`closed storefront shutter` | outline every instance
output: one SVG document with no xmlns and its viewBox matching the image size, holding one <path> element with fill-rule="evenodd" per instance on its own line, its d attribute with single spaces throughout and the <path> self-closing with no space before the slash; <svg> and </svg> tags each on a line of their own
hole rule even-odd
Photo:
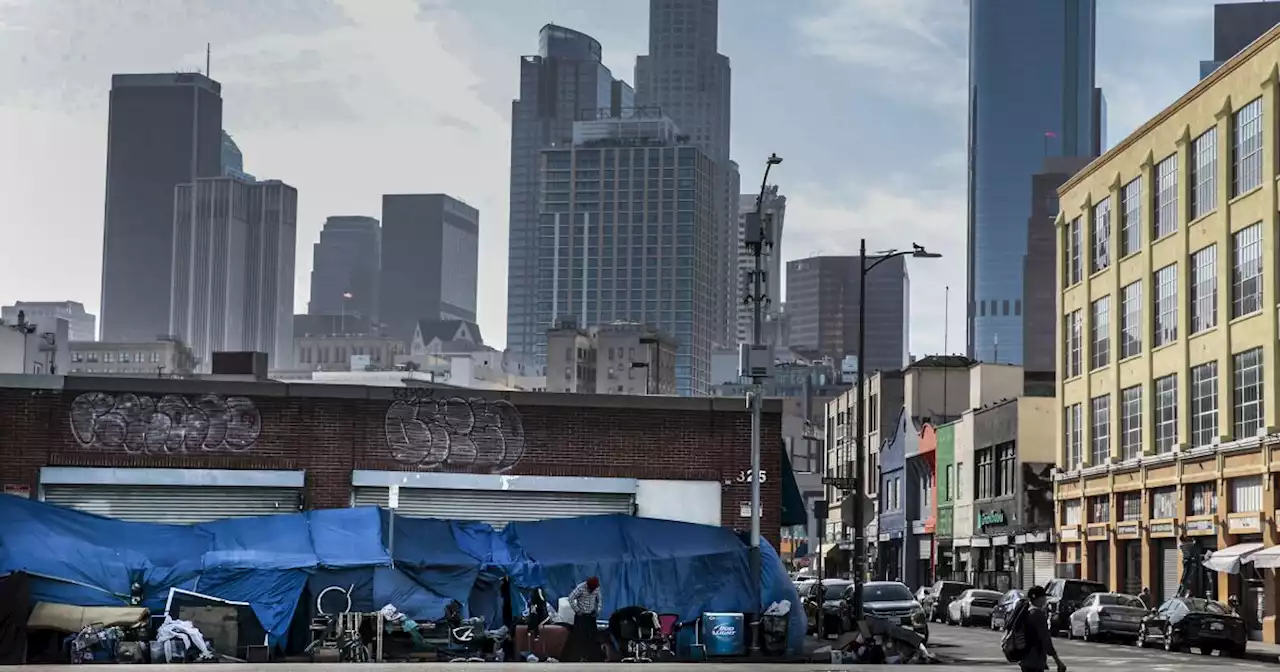
<svg viewBox="0 0 1280 672">
<path fill-rule="evenodd" d="M 1177 594 L 1179 586 L 1179 576 L 1181 560 L 1179 551 L 1173 540 L 1167 539 L 1162 539 L 1157 542 L 1158 555 L 1161 574 L 1159 584 L 1162 592 L 1159 599 L 1164 600 L 1172 598 Z"/>
<path fill-rule="evenodd" d="M 301 489 L 281 487 L 195 486 L 48 484 L 42 487 L 44 501 L 84 512 L 126 521 L 176 524 L 200 523 L 225 518 L 297 513 L 301 506 Z"/>
<path fill-rule="evenodd" d="M 614 493 L 586 493 L 497 490 L 472 490 L 417 488 L 401 488 L 397 513 L 404 516 L 458 520 L 482 521 L 500 528 L 511 522 L 523 522 L 547 519 L 610 514 L 632 515 L 634 511 L 634 495 Z M 387 506 L 388 490 L 383 486 L 356 487 L 354 501 L 357 506 Z"/>
<path fill-rule="evenodd" d="M 1055 555 L 1054 551 L 1050 550 L 1041 550 L 1037 549 L 1032 552 L 1033 575 L 1030 582 L 1024 584 L 1024 589 L 1028 589 L 1033 586 L 1044 586 L 1054 577 Z"/>
</svg>

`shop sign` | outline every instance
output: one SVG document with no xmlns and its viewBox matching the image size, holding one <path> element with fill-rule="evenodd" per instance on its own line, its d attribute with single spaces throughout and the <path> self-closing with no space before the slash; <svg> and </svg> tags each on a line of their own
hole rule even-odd
<svg viewBox="0 0 1280 672">
<path fill-rule="evenodd" d="M 1159 523 L 1151 523 L 1149 526 L 1149 530 L 1152 536 L 1172 536 L 1176 530 L 1173 522 L 1161 522 Z"/>
<path fill-rule="evenodd" d="M 1005 513 L 1001 510 L 995 510 L 985 513 L 980 513 L 978 523 L 980 528 L 985 528 L 989 526 L 1002 526 L 1006 524 Z"/>
<path fill-rule="evenodd" d="M 26 499 L 30 499 L 31 495 L 30 486 L 23 484 L 4 484 L 3 489 L 3 494 L 20 497 Z"/>
<path fill-rule="evenodd" d="M 1206 535 L 1215 533 L 1215 524 L 1213 520 L 1208 520 L 1203 519 L 1199 520 L 1188 520 L 1185 526 L 1187 534 L 1192 535 Z"/>
<path fill-rule="evenodd" d="M 1088 540 L 1106 540 L 1108 537 L 1108 530 L 1106 525 L 1098 525 L 1094 526 L 1087 527 L 1086 534 Z"/>
<path fill-rule="evenodd" d="M 1129 523 L 1121 523 L 1117 524 L 1117 537 L 1138 537 L 1140 529 L 1139 523 L 1135 522 Z"/>
<path fill-rule="evenodd" d="M 1075 527 L 1069 527 L 1061 529 L 1059 537 L 1063 541 L 1079 541 L 1079 528 Z"/>
<path fill-rule="evenodd" d="M 1228 522 L 1229 530 L 1233 533 L 1238 532 L 1261 531 L 1261 523 L 1259 515 L 1255 513 L 1228 518 Z"/>
</svg>

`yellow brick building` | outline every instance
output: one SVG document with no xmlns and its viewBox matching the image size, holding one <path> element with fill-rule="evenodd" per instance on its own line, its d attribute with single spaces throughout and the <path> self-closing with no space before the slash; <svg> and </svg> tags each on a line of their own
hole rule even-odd
<svg viewBox="0 0 1280 672">
<path fill-rule="evenodd" d="M 1241 552 L 1233 572 L 1212 573 L 1210 590 L 1222 601 L 1237 595 L 1258 639 L 1278 641 L 1276 570 L 1258 568 L 1280 563 L 1277 532 L 1280 402 L 1277 392 L 1277 343 L 1280 338 L 1280 236 L 1277 195 L 1280 125 L 1280 29 L 1273 29 L 1062 186 L 1057 220 L 1059 312 L 1057 335 L 1059 471 L 1055 478 L 1059 576 L 1073 571 L 1129 593 L 1148 585 L 1158 600 L 1176 590 L 1182 565 L 1176 539 L 1185 532 L 1224 559 Z"/>
</svg>

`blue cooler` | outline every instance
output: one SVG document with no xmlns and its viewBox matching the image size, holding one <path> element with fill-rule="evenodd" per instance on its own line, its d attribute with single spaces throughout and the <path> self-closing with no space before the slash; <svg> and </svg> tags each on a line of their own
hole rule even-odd
<svg viewBox="0 0 1280 672">
<path fill-rule="evenodd" d="M 703 640 L 708 658 L 713 657 L 740 656 L 745 655 L 746 651 L 745 631 L 745 619 L 742 613 L 709 613 L 702 614 L 703 626 Z"/>
</svg>

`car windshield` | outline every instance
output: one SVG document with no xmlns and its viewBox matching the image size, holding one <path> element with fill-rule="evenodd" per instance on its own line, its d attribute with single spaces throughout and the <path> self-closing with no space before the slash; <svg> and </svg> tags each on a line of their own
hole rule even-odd
<svg viewBox="0 0 1280 672">
<path fill-rule="evenodd" d="M 1107 587 L 1099 583 L 1076 581 L 1074 582 L 1068 582 L 1064 587 L 1063 599 L 1073 601 L 1082 601 L 1086 598 L 1095 593 L 1107 591 Z"/>
<path fill-rule="evenodd" d="M 1192 611 L 1208 613 L 1221 615 L 1225 615 L 1229 613 L 1228 609 L 1220 603 L 1213 601 L 1200 598 L 1194 598 L 1189 600 L 1192 606 Z"/>
<path fill-rule="evenodd" d="M 971 588 L 969 585 L 956 582 L 947 582 L 942 585 L 939 592 L 942 597 L 951 598 L 956 596 Z"/>
<path fill-rule="evenodd" d="M 840 600 L 844 592 L 850 584 L 846 583 L 826 583 L 824 586 L 824 600 Z"/>
<path fill-rule="evenodd" d="M 908 588 L 902 584 L 891 583 L 885 584 L 863 585 L 863 603 L 871 602 L 910 601 L 914 599 Z"/>
<path fill-rule="evenodd" d="M 992 600 L 998 600 L 1002 597 L 1001 593 L 995 591 L 977 590 L 971 591 L 971 597 L 975 599 Z"/>
<path fill-rule="evenodd" d="M 1119 594 L 1105 594 L 1097 596 L 1099 606 L 1115 606 L 1141 608 L 1145 608 L 1145 605 L 1137 598 L 1132 596 Z"/>
<path fill-rule="evenodd" d="M 1004 604 L 1012 604 L 1022 599 L 1023 595 L 1022 591 L 1016 589 L 1008 591 L 1002 598 L 1000 603 Z"/>
</svg>

